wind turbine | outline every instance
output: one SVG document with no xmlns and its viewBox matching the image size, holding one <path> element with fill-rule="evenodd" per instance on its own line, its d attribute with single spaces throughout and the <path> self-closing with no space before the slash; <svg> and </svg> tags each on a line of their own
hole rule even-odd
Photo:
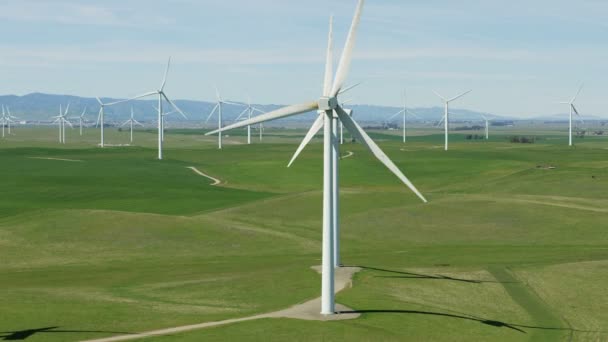
<svg viewBox="0 0 608 342">
<path fill-rule="evenodd" d="M 86 112 L 87 108 L 86 105 L 82 113 L 78 118 L 79 122 L 79 133 L 81 137 L 83 134 L 83 126 L 84 116 Z"/>
<path fill-rule="evenodd" d="M 216 86 L 215 91 L 216 89 L 216 101 L 217 101 L 215 106 L 209 115 L 205 123 L 207 123 L 211 118 L 216 111 L 218 112 L 218 130 L 220 130 L 218 136 L 218 149 L 222 149 L 222 135 L 221 131 L 222 125 L 222 106 L 223 104 L 240 106 L 240 104 L 222 100 L 222 98 L 219 91 Z"/>
<path fill-rule="evenodd" d="M 65 130 L 65 125 L 66 123 L 71 127 L 73 128 L 72 124 L 67 119 L 67 114 L 69 110 L 70 104 L 68 103 L 65 110 L 64 112 L 61 104 L 59 110 L 59 115 L 53 118 L 57 119 L 53 122 L 57 122 L 59 127 L 59 141 L 62 145 L 66 143 Z"/>
<path fill-rule="evenodd" d="M 486 140 L 489 140 L 489 123 L 490 119 L 487 119 L 489 118 L 482 114 L 481 115 L 485 122 L 485 130 Z"/>
<path fill-rule="evenodd" d="M 324 133 L 323 220 L 321 314 L 326 315 L 331 315 L 335 313 L 334 292 L 335 245 L 334 240 L 335 217 L 337 217 L 338 203 L 337 191 L 338 187 L 338 141 L 335 129 L 337 121 L 343 122 L 348 131 L 360 141 L 393 173 L 425 202 L 426 200 L 388 157 L 357 123 L 350 117 L 340 105 L 337 98 L 347 78 L 364 0 L 359 0 L 354 17 L 337 71 L 332 83 L 333 68 L 332 64 L 333 56 L 332 18 L 330 21 L 330 29 L 322 97 L 318 99 L 300 104 L 289 106 L 209 132 L 205 135 L 215 134 L 225 131 L 317 110 L 318 116 L 296 152 L 292 161 L 323 126 Z"/>
<path fill-rule="evenodd" d="M 121 102 L 134 100 L 154 95 L 158 95 L 158 159 L 161 160 L 163 159 L 163 132 L 164 128 L 163 111 L 163 99 L 170 104 L 173 109 L 180 113 L 184 118 L 187 118 L 183 111 L 178 107 L 169 99 L 164 91 L 164 88 L 166 84 L 168 72 L 170 67 L 171 58 L 169 58 L 165 71 L 163 79 L 159 90 L 154 91 L 143 94 Z"/>
<path fill-rule="evenodd" d="M 266 113 L 252 106 L 250 97 L 248 97 L 248 103 L 246 108 L 239 115 L 234 121 L 238 121 L 243 115 L 247 114 L 247 118 L 250 119 L 255 112 L 258 112 L 262 114 Z M 247 143 L 251 145 L 251 125 L 247 125 Z M 262 140 L 262 132 L 261 123 L 260 126 L 260 140 Z"/>
<path fill-rule="evenodd" d="M 134 111 L 132 106 L 131 109 L 131 114 L 130 119 L 123 123 L 121 126 L 122 127 L 128 124 L 130 125 L 130 143 L 134 142 L 133 141 L 133 125 L 135 124 L 140 126 L 143 127 L 143 124 L 142 124 L 135 119 L 134 118 Z"/>
<path fill-rule="evenodd" d="M 110 106 L 129 101 L 133 99 L 121 100 L 104 104 L 100 98 L 96 96 L 96 99 L 100 105 L 100 108 L 97 120 L 96 127 L 100 125 L 100 147 L 103 148 L 105 147 L 105 135 L 104 131 L 105 121 L 105 108 L 106 106 Z"/>
<path fill-rule="evenodd" d="M 14 123 L 13 119 L 19 119 L 16 117 L 10 114 L 10 108 L 7 106 L 2 105 L 2 119 L 1 117 L 2 125 L 2 137 L 4 137 L 4 126 L 7 125 L 8 127 L 8 134 L 11 135 L 11 123 Z"/>
<path fill-rule="evenodd" d="M 5 109 L 3 104 L 2 107 L 2 116 L 0 119 L 0 120 L 2 127 L 2 136 L 4 139 L 5 135 L 5 126 L 7 122 L 7 119 Z"/>
<path fill-rule="evenodd" d="M 165 122 L 165 117 L 166 117 L 175 113 L 177 113 L 176 109 L 172 111 L 168 112 L 162 114 L 162 122 L 161 127 L 162 125 L 161 134 L 161 139 L 164 143 Z M 158 108 L 155 106 L 152 107 L 155 108 L 158 112 Z M 186 120 L 188 118 L 182 115 Z"/>
<path fill-rule="evenodd" d="M 416 114 L 407 108 L 407 103 L 406 92 L 404 89 L 404 94 L 403 98 L 404 100 L 403 109 L 402 109 L 398 112 L 392 115 L 387 121 L 389 121 L 401 114 L 402 114 L 403 124 L 402 122 L 403 138 L 403 143 L 406 143 L 407 135 L 407 114 L 410 114 L 414 116 L 418 117 Z"/>
<path fill-rule="evenodd" d="M 569 146 L 573 145 L 572 135 L 573 125 L 573 113 L 580 117 L 580 115 L 574 104 L 584 85 L 582 84 L 579 88 L 576 94 L 570 101 L 566 102 L 562 102 L 559 104 L 565 104 L 569 106 Z"/>
<path fill-rule="evenodd" d="M 471 92 L 473 90 L 469 90 L 459 95 L 449 99 L 444 98 L 443 96 L 438 93 L 434 91 L 433 92 L 440 98 L 444 101 L 445 106 L 445 110 L 444 115 L 442 119 L 443 122 L 444 120 L 445 134 L 445 151 L 449 150 L 448 149 L 449 124 L 449 105 L 451 102 L 456 100 Z"/>
</svg>

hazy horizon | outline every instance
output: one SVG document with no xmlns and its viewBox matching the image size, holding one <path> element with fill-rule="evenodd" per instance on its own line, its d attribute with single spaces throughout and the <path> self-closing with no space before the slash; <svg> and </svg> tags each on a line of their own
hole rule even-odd
<svg viewBox="0 0 608 342">
<path fill-rule="evenodd" d="M 158 88 L 168 56 L 174 57 L 166 92 L 173 98 L 213 102 L 216 83 L 225 98 L 244 101 L 249 93 L 255 103 L 291 104 L 320 96 L 329 14 L 335 14 L 336 56 L 340 52 L 356 4 L 354 0 L 309 1 L 305 3 L 294 1 L 275 2 L 234 0 L 225 2 L 180 0 L 150 6 L 141 0 L 83 3 L 73 0 L 55 1 L 9 0 L 0 5 L 1 28 L 10 33 L 1 45 L 0 69 L 4 75 L 0 93 L 20 95 L 37 92 L 91 97 L 98 96 L 124 98 Z M 577 104 L 581 114 L 604 116 L 602 77 L 608 70 L 604 63 L 608 50 L 604 44 L 608 26 L 603 20 L 608 12 L 608 3 L 593 0 L 581 1 L 575 5 L 561 1 L 538 0 L 532 3 L 516 0 L 505 6 L 504 2 L 395 1 L 377 0 L 366 3 L 349 82 L 365 82 L 343 98 L 353 98 L 353 103 L 386 106 L 401 106 L 403 87 L 408 88 L 408 104 L 412 107 L 436 107 L 441 105 L 431 88 L 449 97 L 470 88 L 475 91 L 453 105 L 457 108 L 508 116 L 532 117 L 566 112 L 567 108 L 556 103 L 572 98 L 581 82 L 586 84 Z"/>
</svg>

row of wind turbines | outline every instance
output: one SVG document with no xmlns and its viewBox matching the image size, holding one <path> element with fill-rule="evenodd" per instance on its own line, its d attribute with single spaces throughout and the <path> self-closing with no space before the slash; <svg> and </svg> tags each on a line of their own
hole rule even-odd
<svg viewBox="0 0 608 342">
<path fill-rule="evenodd" d="M 450 103 L 459 99 L 470 93 L 473 90 L 469 90 L 451 98 L 447 98 L 434 91 L 432 92 L 441 99 L 444 104 L 444 114 L 436 126 L 440 126 L 443 122 L 444 126 L 444 133 L 445 137 L 444 150 L 449 151 L 449 145 Z M 569 146 L 573 146 L 573 115 L 577 115 L 582 122 L 582 118 L 574 104 L 584 85 L 581 85 L 575 95 L 571 100 L 564 102 L 559 102 L 569 106 Z M 404 90 L 404 103 L 402 109 L 388 118 L 387 122 L 392 120 L 397 116 L 402 115 L 403 142 L 406 143 L 407 139 L 407 131 L 408 115 L 411 115 L 420 118 L 416 113 L 410 110 L 407 106 L 407 100 L 406 93 Z M 481 113 L 485 126 L 484 128 L 486 141 L 489 139 L 489 123 L 491 119 Z"/>
<path fill-rule="evenodd" d="M 339 187 L 339 147 L 343 136 L 337 127 L 344 128 L 361 143 L 388 169 L 423 202 L 427 202 L 425 197 L 370 137 L 353 118 L 353 112 L 344 108 L 344 103 L 337 98 L 349 88 L 344 87 L 348 76 L 360 21 L 365 0 L 359 0 L 337 68 L 334 73 L 333 56 L 333 17 L 330 18 L 324 77 L 321 94 L 318 98 L 302 103 L 284 107 L 267 113 L 254 114 L 260 111 L 249 105 L 241 114 L 245 119 L 226 126 L 222 126 L 222 105 L 236 105 L 222 99 L 218 91 L 216 105 L 210 114 L 208 120 L 217 112 L 218 116 L 218 128 L 205 135 L 218 135 L 218 148 L 222 147 L 222 132 L 244 127 L 248 127 L 248 142 L 251 141 L 250 129 L 253 125 L 314 111 L 318 114 L 316 118 L 288 165 L 289 168 L 318 132 L 323 128 L 323 199 L 322 246 L 321 315 L 332 315 L 336 314 L 334 294 L 335 269 L 341 267 L 340 258 L 340 233 L 339 210 L 340 206 Z M 164 92 L 171 60 L 169 58 L 162 82 L 158 90 L 148 92 L 126 100 L 104 103 L 97 97 L 100 107 L 98 119 L 101 129 L 101 141 L 100 146 L 104 148 L 104 107 L 153 96 L 158 98 L 158 159 L 163 159 L 163 136 L 164 116 L 169 115 L 162 110 L 165 103 L 182 116 L 188 117 Z M 449 104 L 469 93 L 469 91 L 449 99 L 437 94 L 444 102 L 445 110 L 443 119 L 445 130 L 445 149 L 448 150 L 449 116 Z M 60 128 L 60 141 L 65 143 L 65 124 L 71 125 L 66 117 L 68 111 L 60 109 L 60 114 L 56 118 Z M 406 117 L 409 112 L 405 104 L 403 110 L 394 115 L 404 114 L 404 142 Z M 574 105 L 575 98 L 568 102 L 572 112 L 579 114 Z M 137 123 L 132 115 L 128 122 L 132 126 Z"/>
</svg>

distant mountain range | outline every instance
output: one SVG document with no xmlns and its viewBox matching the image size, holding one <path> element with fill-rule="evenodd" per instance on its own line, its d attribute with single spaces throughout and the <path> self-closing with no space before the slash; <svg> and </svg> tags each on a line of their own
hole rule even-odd
<svg viewBox="0 0 608 342">
<path fill-rule="evenodd" d="M 47 122 L 51 121 L 51 117 L 58 114 L 60 105 L 65 109 L 66 104 L 70 104 L 68 117 L 78 117 L 86 108 L 86 116 L 89 121 L 97 121 L 99 105 L 96 99 L 67 95 L 58 95 L 38 93 L 34 93 L 22 96 L 8 95 L 0 97 L 0 104 L 10 107 L 11 113 L 21 120 Z M 111 122 L 117 122 L 127 120 L 130 115 L 130 108 L 133 107 L 136 119 L 143 122 L 153 122 L 157 116 L 155 108 L 157 100 L 150 99 L 106 107 L 106 121 Z M 385 122 L 388 117 L 402 109 L 397 107 L 369 105 L 345 106 L 353 109 L 355 117 L 361 122 L 374 123 Z M 175 102 L 189 117 L 188 122 L 200 124 L 204 122 L 216 103 L 187 100 L 176 100 Z M 419 118 L 410 117 L 411 120 L 435 122 L 443 116 L 443 108 L 439 107 L 429 108 L 412 108 L 411 111 L 417 114 Z M 481 113 L 462 109 L 451 109 L 452 119 L 456 121 L 481 121 Z M 226 123 L 232 121 L 243 111 L 244 107 L 225 105 L 223 109 L 223 118 Z M 315 112 L 307 115 L 303 115 L 276 121 L 274 125 L 308 122 L 316 116 Z M 568 119 L 565 114 L 525 120 L 562 121 Z M 497 121 L 511 121 L 524 120 L 520 118 L 500 116 L 487 113 L 483 114 Z M 271 104 L 255 104 L 254 106 L 264 111 L 270 111 L 281 107 L 283 105 Z M 599 120 L 602 118 L 595 116 L 585 116 L 584 120 Z M 185 121 L 178 114 L 169 119 L 175 121 Z M 103 103 L 108 103 L 120 99 L 102 98 Z M 398 123 L 401 118 L 394 118 L 393 122 Z M 208 124 L 213 124 L 218 119 L 214 118 Z"/>
</svg>

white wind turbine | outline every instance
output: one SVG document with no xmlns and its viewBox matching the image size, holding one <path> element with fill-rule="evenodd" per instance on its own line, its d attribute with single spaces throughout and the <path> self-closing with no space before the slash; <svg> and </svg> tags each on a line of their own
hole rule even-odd
<svg viewBox="0 0 608 342">
<path fill-rule="evenodd" d="M 73 128 L 72 124 L 67 119 L 67 114 L 69 110 L 70 104 L 68 103 L 65 110 L 64 112 L 61 104 L 59 110 L 59 115 L 53 118 L 57 119 L 53 122 L 57 122 L 59 127 L 59 141 L 62 145 L 66 143 L 65 129 L 65 125 L 66 123 L 71 127 Z"/>
<path fill-rule="evenodd" d="M 97 96 L 96 99 L 100 105 L 100 108 L 97 120 L 96 127 L 100 125 L 100 147 L 103 148 L 105 147 L 105 134 L 104 130 L 105 122 L 105 107 L 114 105 L 130 101 L 133 99 L 114 101 L 116 102 L 104 103 L 103 103 L 101 99 Z"/>
<path fill-rule="evenodd" d="M 490 119 L 484 115 L 482 113 L 481 115 L 485 122 L 485 132 L 486 140 L 489 140 L 489 123 Z"/>
<path fill-rule="evenodd" d="M 218 130 L 220 130 L 218 136 L 218 149 L 222 149 L 222 134 L 221 130 L 222 126 L 222 104 L 240 106 L 241 104 L 231 102 L 223 100 L 218 89 L 216 88 L 216 104 L 205 122 L 206 123 L 208 122 L 216 111 L 218 112 Z"/>
<path fill-rule="evenodd" d="M 469 90 L 459 95 L 449 99 L 444 98 L 443 96 L 438 93 L 434 91 L 433 92 L 440 98 L 441 98 L 445 105 L 445 109 L 444 114 L 442 121 L 444 122 L 445 132 L 445 151 L 449 150 L 448 149 L 449 125 L 449 105 L 451 102 L 456 100 L 471 92 L 473 90 Z"/>
<path fill-rule="evenodd" d="M 161 128 L 162 126 L 161 133 L 161 139 L 164 143 L 165 124 L 166 119 L 164 118 L 178 112 L 175 110 L 168 112 L 162 114 L 162 119 Z M 152 107 L 155 108 L 156 112 L 159 109 L 155 106 Z M 188 118 L 183 115 L 182 116 L 186 119 Z"/>
<path fill-rule="evenodd" d="M 578 90 L 575 96 L 569 101 L 565 102 L 561 102 L 560 104 L 565 104 L 569 106 L 569 146 L 573 145 L 572 135 L 573 127 L 573 113 L 580 117 L 580 115 L 574 104 L 584 85 L 581 85 Z"/>
<path fill-rule="evenodd" d="M 338 170 L 337 166 L 338 156 L 338 140 L 335 128 L 338 121 L 343 122 L 348 131 L 361 142 L 393 173 L 425 202 L 424 198 L 413 185 L 358 124 L 345 111 L 339 104 L 337 97 L 341 90 L 347 77 L 364 0 L 359 0 L 355 14 L 335 77 L 332 82 L 333 69 L 332 62 L 332 39 L 331 21 L 323 90 L 322 96 L 316 100 L 300 104 L 289 106 L 207 133 L 207 135 L 214 134 L 224 131 L 308 112 L 315 111 L 319 114 L 317 118 L 292 159 L 296 157 L 319 130 L 323 127 L 324 131 L 323 224 L 322 261 L 322 295 L 321 314 L 330 315 L 335 313 L 334 294 L 334 275 L 336 246 L 334 245 L 337 226 L 335 221 L 338 211 Z"/>
<path fill-rule="evenodd" d="M 84 110 L 78 118 L 79 122 L 79 133 L 81 137 L 83 134 L 83 128 L 84 116 L 86 112 L 87 108 L 86 105 L 84 109 Z"/>
<path fill-rule="evenodd" d="M 7 125 L 8 129 L 8 134 L 11 135 L 11 123 L 15 123 L 16 122 L 12 120 L 14 119 L 18 119 L 18 118 L 12 115 L 10 111 L 10 107 L 2 105 L 2 125 L 3 135 L 2 135 L 4 138 L 4 126 Z M 5 110 L 6 107 L 6 112 Z"/>
<path fill-rule="evenodd" d="M 6 137 L 5 136 L 5 126 L 7 123 L 7 118 L 5 110 L 4 105 L 2 105 L 2 117 L 0 118 L 0 122 L 2 126 L 2 138 Z"/>
<path fill-rule="evenodd" d="M 239 115 L 235 120 L 236 121 L 237 121 L 242 118 L 246 113 L 247 115 L 247 119 L 251 119 L 254 113 L 258 112 L 262 114 L 266 113 L 259 109 L 254 107 L 251 103 L 251 99 L 248 95 L 248 101 L 247 106 Z M 251 145 L 251 125 L 247 125 L 247 143 Z M 262 127 L 260 123 L 260 140 L 262 140 Z"/>
<path fill-rule="evenodd" d="M 129 124 L 130 128 L 130 143 L 133 143 L 133 128 L 134 124 L 139 126 L 144 127 L 143 125 L 134 118 L 134 111 L 132 106 L 131 108 L 131 112 L 130 119 L 125 122 L 120 126 L 123 127 L 128 124 Z"/>
<path fill-rule="evenodd" d="M 403 120 L 402 124 L 403 136 L 403 143 L 406 143 L 407 135 L 407 115 L 410 114 L 410 115 L 418 117 L 416 114 L 407 108 L 407 103 L 406 92 L 404 89 L 404 98 L 403 96 L 404 101 L 403 108 L 398 112 L 392 115 L 387 121 L 389 121 L 399 115 L 402 115 L 402 120 Z"/>
<path fill-rule="evenodd" d="M 164 91 L 164 88 L 166 84 L 168 72 L 170 67 L 171 58 L 169 58 L 165 71 L 163 79 L 159 90 L 154 91 L 143 94 L 120 102 L 124 102 L 138 99 L 150 96 L 157 95 L 158 97 L 158 116 L 157 120 L 158 124 L 158 159 L 161 160 L 163 159 L 163 134 L 164 129 L 163 108 L 163 99 L 185 118 L 187 117 L 182 110 L 177 107 L 175 103 L 169 99 Z"/>
</svg>

